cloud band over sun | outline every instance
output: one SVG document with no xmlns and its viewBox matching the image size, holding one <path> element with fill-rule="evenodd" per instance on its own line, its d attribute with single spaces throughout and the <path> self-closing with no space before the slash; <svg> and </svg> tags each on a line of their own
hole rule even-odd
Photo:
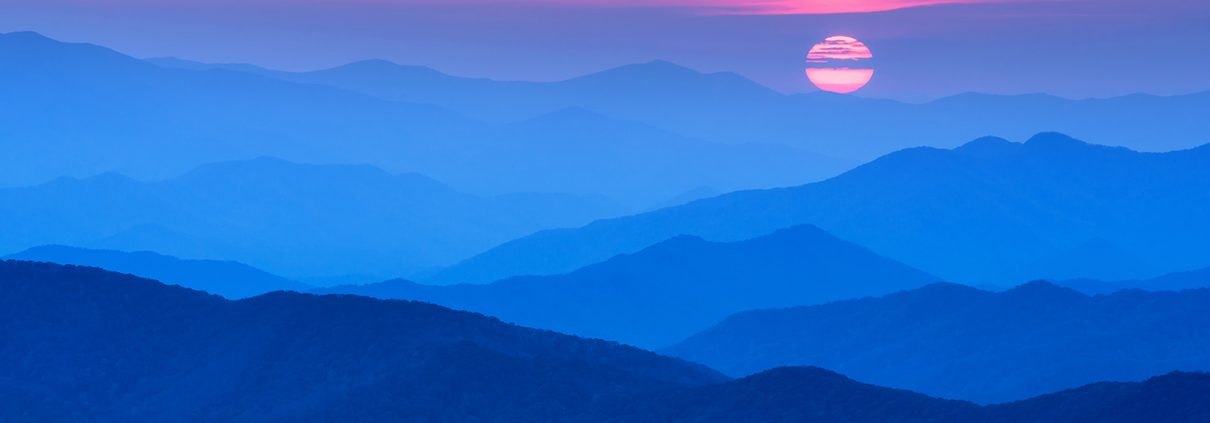
<svg viewBox="0 0 1210 423">
<path fill-rule="evenodd" d="M 340 0 L 241 0 L 240 3 L 308 3 L 312 4 L 341 3 L 348 5 L 470 5 L 499 6 L 531 6 L 535 5 L 581 7 L 620 8 L 673 8 L 686 9 L 708 14 L 766 15 L 789 14 L 831 14 L 880 12 L 915 7 L 948 4 L 967 4 L 1000 2 L 1006 0 Z M 167 0 L 89 0 L 113 3 L 174 3 Z M 213 0 L 220 3 L 232 0 Z"/>
<path fill-rule="evenodd" d="M 924 6 L 950 4 L 989 3 L 997 0 L 652 0 L 641 2 L 634 2 L 634 4 L 660 5 L 697 8 L 709 12 L 729 14 L 820 14 L 865 13 L 885 11 Z"/>
</svg>

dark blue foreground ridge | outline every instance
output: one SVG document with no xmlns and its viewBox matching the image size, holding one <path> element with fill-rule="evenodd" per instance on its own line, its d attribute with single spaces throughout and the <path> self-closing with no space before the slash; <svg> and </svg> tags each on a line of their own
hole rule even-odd
<svg viewBox="0 0 1210 423">
<path fill-rule="evenodd" d="M 1100 384 L 1017 403 L 986 407 L 863 384 L 819 368 L 783 368 L 731 381 L 704 367 L 628 347 L 510 325 L 491 318 L 421 303 L 375 300 L 362 297 L 275 293 L 235 302 L 199 292 L 93 268 L 3 260 L 0 264 L 0 333 L 5 341 L 0 353 L 0 420 L 54 422 L 205 421 L 434 421 L 723 422 L 728 421 L 917 422 L 956 421 L 1190 422 L 1210 419 L 1210 376 L 1197 373 L 1174 373 L 1136 384 Z"/>
</svg>

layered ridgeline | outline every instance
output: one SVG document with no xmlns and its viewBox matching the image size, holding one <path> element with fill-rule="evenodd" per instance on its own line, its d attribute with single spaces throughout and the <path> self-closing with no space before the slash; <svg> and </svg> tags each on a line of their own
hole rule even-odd
<svg viewBox="0 0 1210 423">
<path fill-rule="evenodd" d="M 546 231 L 509 242 L 442 272 L 432 282 L 484 282 L 515 274 L 558 274 L 623 253 L 630 253 L 677 234 L 695 235 L 713 241 L 739 240 L 800 224 L 814 224 L 842 238 L 951 281 L 973 284 L 1011 285 L 1038 278 L 1059 280 L 1084 277 L 1119 280 L 1203 267 L 1210 261 L 1205 242 L 1210 236 L 1210 147 L 1164 153 L 1146 153 L 1087 144 L 1059 134 L 1045 133 L 1020 144 L 986 137 L 952 150 L 918 148 L 897 152 L 826 181 L 790 188 L 738 192 L 644 214 L 596 222 L 578 229 Z"/>
<path fill-rule="evenodd" d="M 1210 376 L 1176 372 L 1136 384 L 1099 384 L 1017 403 L 987 407 L 862 384 L 822 369 L 788 367 L 733 381 L 701 366 L 618 345 L 508 325 L 486 317 L 425 304 L 361 298 L 278 293 L 237 302 L 97 269 L 8 261 L 0 262 L 0 333 L 5 341 L 0 358 L 0 420 L 52 422 L 209 421 L 349 421 L 520 422 L 543 421 L 613 422 L 913 422 L 1189 422 L 1210 419 Z"/>
<path fill-rule="evenodd" d="M 880 298 L 838 302 L 824 305 L 739 313 L 667 350 L 671 354 L 708 365 L 732 375 L 744 375 L 782 366 L 806 365 L 826 367 L 870 383 L 907 389 L 941 397 L 986 402 L 1010 401 L 1102 380 L 1139 380 L 1173 370 L 1210 370 L 1210 317 L 1204 312 L 1210 305 L 1210 290 L 1149 293 L 1135 290 L 1093 297 L 1043 282 L 1034 282 L 998 294 L 958 285 L 940 284 Z"/>
<path fill-rule="evenodd" d="M 754 144 L 765 140 L 753 137 L 742 143 L 723 144 L 692 139 L 650 126 L 564 106 L 527 115 L 505 124 L 490 125 L 440 107 L 389 100 L 324 85 L 295 82 L 229 69 L 204 70 L 164 68 L 93 45 L 60 43 L 33 33 L 0 34 L 0 91 L 5 95 L 0 114 L 0 187 L 38 183 L 65 175 L 80 177 L 113 171 L 141 178 L 161 178 L 210 162 L 245 159 L 265 155 L 309 163 L 367 163 L 395 172 L 418 172 L 466 189 L 484 193 L 547 192 L 606 195 L 633 207 L 645 207 L 703 186 L 726 190 L 796 184 L 832 175 L 846 168 L 836 161 L 788 147 Z"/>
<path fill-rule="evenodd" d="M 0 420 L 43 421 L 461 421 L 558 421 L 585 411 L 595 396 L 672 388 L 724 381 L 723 376 L 703 367 L 632 348 L 504 324 L 494 319 L 420 303 L 388 302 L 356 297 L 322 297 L 292 293 L 277 293 L 236 302 L 202 293 L 96 269 L 10 261 L 0 263 L 0 329 L 5 347 L 0 350 L 0 377 L 4 398 L 35 398 L 38 402 L 5 402 Z"/>
<path fill-rule="evenodd" d="M 231 299 L 240 299 L 277 291 L 297 291 L 304 292 L 315 288 L 309 285 L 281 277 L 238 262 L 227 261 L 182 259 L 145 251 L 129 252 L 89 249 L 53 245 L 36 247 L 2 258 L 5 259 L 95 267 L 117 272 L 124 273 L 222 296 Z"/>
<path fill-rule="evenodd" d="M 1210 267 L 1197 270 L 1171 273 L 1151 278 L 1128 280 L 1121 280 L 1109 281 L 1090 279 L 1075 279 L 1056 282 L 1060 285 L 1091 294 L 1105 294 L 1125 289 L 1138 289 L 1150 291 L 1174 291 L 1210 288 Z"/>
<path fill-rule="evenodd" d="M 0 251 L 14 252 L 35 246 L 53 244 L 133 251 L 151 251 L 181 257 L 240 261 L 290 278 L 365 275 L 363 279 L 380 280 L 453 261 L 496 244 L 545 228 L 582 224 L 600 216 L 618 213 L 618 208 L 600 199 L 554 194 L 516 194 L 484 197 L 462 193 L 434 180 L 415 174 L 392 174 L 370 166 L 332 165 L 304 165 L 268 158 L 205 165 L 183 175 L 156 182 L 144 182 L 112 174 L 83 179 L 61 178 L 49 183 L 26 188 L 0 189 Z"/>
<path fill-rule="evenodd" d="M 630 255 L 622 255 L 563 275 L 515 277 L 484 285 L 430 286 L 399 280 L 361 286 L 338 287 L 322 291 L 425 301 L 455 308 L 484 313 L 511 322 L 583 336 L 614 340 L 647 348 L 665 347 L 705 328 L 732 313 L 766 307 L 785 307 L 888 293 L 936 282 L 937 278 L 844 241 L 811 226 L 799 226 L 749 240 L 720 244 L 689 236 L 675 237 Z"/>
<path fill-rule="evenodd" d="M 1149 150 L 1190 148 L 1210 140 L 1210 124 L 1200 114 L 1210 107 L 1210 92 L 1170 97 L 1135 95 L 1107 99 L 1071 100 L 1041 94 L 1005 96 L 970 93 L 919 104 L 828 94 L 783 95 L 733 73 L 704 73 L 663 61 L 629 65 L 563 81 L 545 83 L 496 81 L 450 76 L 422 66 L 403 66 L 380 60 L 370 60 L 314 72 L 293 73 L 268 71 L 245 66 L 227 66 L 160 60 L 161 65 L 199 69 L 219 68 L 257 73 L 285 80 L 328 85 L 388 99 L 438 105 L 491 122 L 515 120 L 570 107 L 585 108 L 612 117 L 641 122 L 700 139 L 724 142 L 773 142 L 863 162 L 898 149 L 920 146 L 951 147 L 988 133 L 1020 139 L 1042 131 L 1059 131 L 1108 144 Z"/>
</svg>

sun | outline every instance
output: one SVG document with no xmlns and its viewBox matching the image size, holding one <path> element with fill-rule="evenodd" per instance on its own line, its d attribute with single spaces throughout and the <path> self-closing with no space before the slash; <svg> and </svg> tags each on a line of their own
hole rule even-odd
<svg viewBox="0 0 1210 423">
<path fill-rule="evenodd" d="M 867 85 L 874 75 L 874 69 L 867 66 L 860 66 L 869 63 L 873 56 L 869 48 L 863 43 L 855 38 L 841 35 L 829 36 L 822 42 L 814 45 L 808 53 L 806 74 L 808 78 L 815 86 L 824 91 L 845 94 L 852 93 Z"/>
</svg>

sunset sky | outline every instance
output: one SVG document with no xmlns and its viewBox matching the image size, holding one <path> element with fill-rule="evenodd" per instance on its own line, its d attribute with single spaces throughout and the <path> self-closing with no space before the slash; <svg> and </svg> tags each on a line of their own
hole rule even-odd
<svg viewBox="0 0 1210 423">
<path fill-rule="evenodd" d="M 705 71 L 734 71 L 786 93 L 815 90 L 802 73 L 808 51 L 816 42 L 835 34 L 851 35 L 868 44 L 877 57 L 875 78 L 859 95 L 919 101 L 969 91 L 996 93 L 1046 93 L 1075 98 L 1114 96 L 1139 92 L 1168 95 L 1210 90 L 1210 2 L 1199 0 L 1019 0 L 985 1 L 901 0 L 429 0 L 0 0 L 0 32 L 33 30 L 61 40 L 99 43 L 139 57 L 171 56 L 213 62 L 245 62 L 289 70 L 315 69 L 370 58 L 430 66 L 455 75 L 527 80 L 558 80 L 624 64 L 663 59 Z"/>
</svg>

